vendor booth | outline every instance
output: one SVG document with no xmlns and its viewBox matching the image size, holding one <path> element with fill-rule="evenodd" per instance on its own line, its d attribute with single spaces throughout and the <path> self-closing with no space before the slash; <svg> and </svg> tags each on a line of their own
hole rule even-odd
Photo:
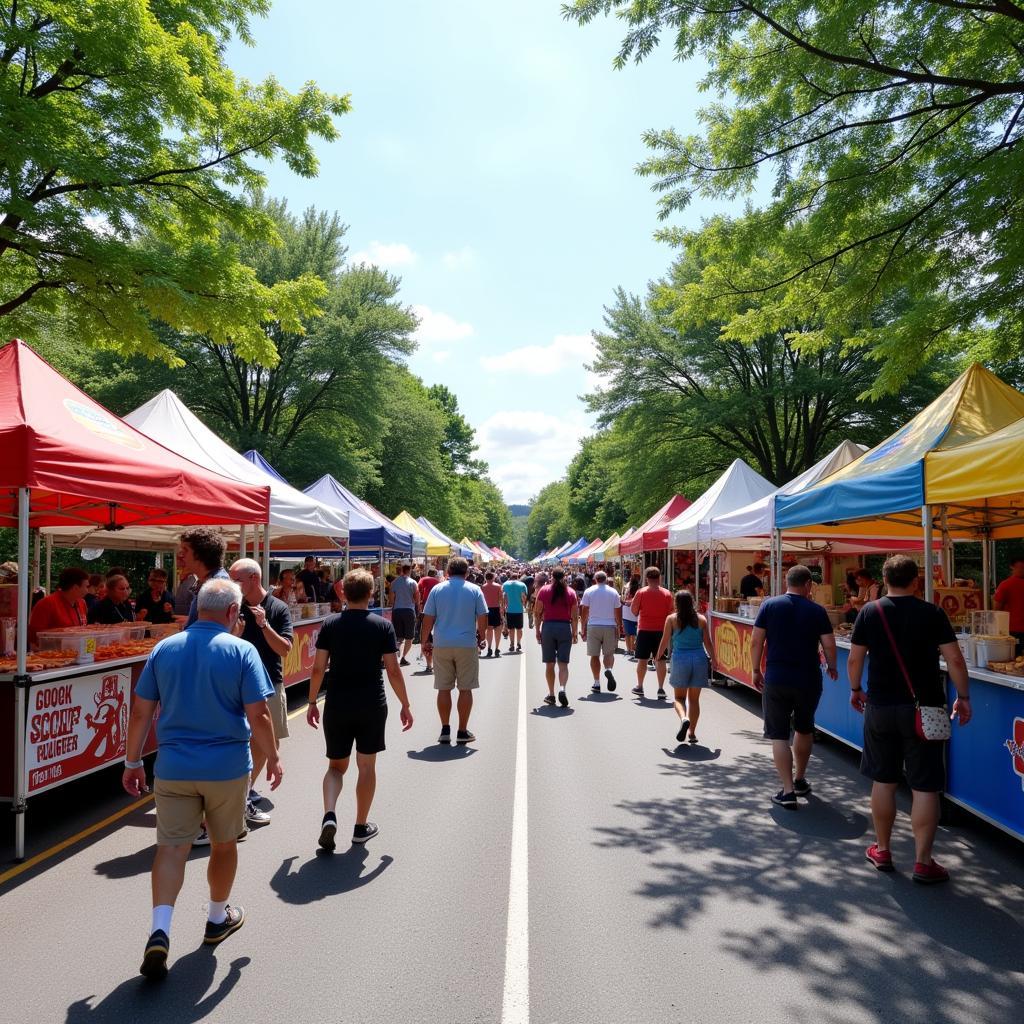
<svg viewBox="0 0 1024 1024">
<path fill-rule="evenodd" d="M 601 538 L 597 538 L 577 553 L 569 556 L 568 560 L 570 564 L 577 565 L 583 565 L 596 560 L 595 556 L 595 552 L 605 544 Z"/>
<path fill-rule="evenodd" d="M 449 545 L 451 549 L 452 554 L 457 554 L 467 558 L 473 556 L 469 548 L 465 547 L 452 539 L 439 529 L 428 519 L 424 516 L 420 516 L 415 519 L 419 524 L 425 528 L 428 536 L 432 536 Z"/>
<path fill-rule="evenodd" d="M 410 515 L 407 511 L 403 510 L 393 519 L 396 525 L 412 534 L 415 541 L 421 543 L 424 548 L 427 557 L 440 558 L 445 558 L 451 555 L 452 551 L 451 544 L 431 534 L 426 528 Z"/>
<path fill-rule="evenodd" d="M 690 501 L 681 495 L 675 495 L 646 522 L 620 541 L 619 554 L 625 570 L 642 572 L 646 566 L 655 565 L 661 570 L 663 582 L 669 579 L 668 524 L 690 506 Z"/>
<path fill-rule="evenodd" d="M 66 526 L 116 537 L 122 529 L 170 526 L 266 524 L 270 509 L 270 488 L 233 481 L 192 463 L 126 424 L 81 392 L 19 340 L 0 348 L 0 471 L 5 498 L 0 504 L 0 525 L 18 529 L 19 566 L 29 566 L 29 531 L 43 527 Z M 0 734 L 12 739 L 0 762 L 0 797 L 14 804 L 16 857 L 24 857 L 25 812 L 29 796 L 123 760 L 131 695 L 144 660 L 139 651 L 156 640 L 78 635 L 70 644 L 30 653 L 28 647 L 29 577 L 23 570 L 14 589 L 0 595 L 5 617 L 14 619 L 15 652 L 12 666 L 0 678 Z M 155 748 L 152 734 L 145 749 Z M 117 657 L 131 647 L 131 657 Z"/>
</svg>

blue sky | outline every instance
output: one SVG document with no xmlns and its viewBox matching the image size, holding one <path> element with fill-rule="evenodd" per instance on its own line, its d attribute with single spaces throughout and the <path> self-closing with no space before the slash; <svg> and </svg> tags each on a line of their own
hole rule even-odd
<svg viewBox="0 0 1024 1024">
<path fill-rule="evenodd" d="M 349 227 L 350 258 L 371 260 L 402 277 L 401 297 L 422 317 L 418 351 L 409 366 L 428 383 L 444 382 L 455 391 L 508 502 L 523 502 L 561 474 L 591 424 L 577 396 L 595 385 L 584 368 L 592 350 L 591 335 L 618 285 L 637 292 L 666 269 L 672 252 L 651 238 L 657 225 L 654 194 L 633 168 L 646 154 L 640 135 L 645 128 L 695 128 L 697 68 L 674 63 L 666 46 L 643 65 L 616 73 L 611 65 L 622 27 L 611 19 L 582 28 L 561 20 L 559 0 L 521 0 L 516 4 L 463 0 L 369 4 L 338 0 L 276 0 L 271 16 L 254 24 L 255 47 L 232 45 L 229 60 L 238 72 L 254 79 L 273 74 L 291 89 L 312 78 L 324 89 L 352 95 L 353 112 L 340 120 L 341 140 L 319 146 L 320 176 L 305 181 L 278 164 L 270 169 L 270 191 L 298 211 L 309 205 L 337 211 Z"/>
</svg>

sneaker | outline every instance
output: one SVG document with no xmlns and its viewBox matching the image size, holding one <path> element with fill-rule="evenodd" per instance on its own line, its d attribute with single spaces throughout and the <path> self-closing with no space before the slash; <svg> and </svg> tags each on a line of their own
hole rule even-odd
<svg viewBox="0 0 1024 1024">
<path fill-rule="evenodd" d="M 874 865 L 877 870 L 884 872 L 894 872 L 894 867 L 891 852 L 887 850 L 880 850 L 876 844 L 873 844 L 867 848 L 865 854 L 866 858 Z"/>
<path fill-rule="evenodd" d="M 236 838 L 236 842 L 244 842 L 248 837 L 250 830 L 247 825 L 246 825 Z"/>
<path fill-rule="evenodd" d="M 492 658 L 493 656 L 493 650 L 489 648 L 488 649 L 485 658 Z"/>
<path fill-rule="evenodd" d="M 794 791 L 796 795 L 806 797 L 810 795 L 812 791 L 812 786 L 803 778 L 794 780 Z"/>
<path fill-rule="evenodd" d="M 516 647 L 516 653 L 521 653 L 522 649 L 521 644 L 517 644 Z M 532 625 L 531 628 L 533 628 Z"/>
<path fill-rule="evenodd" d="M 227 905 L 226 910 L 226 916 L 224 922 L 216 924 L 207 920 L 204 938 L 204 945 L 215 945 L 221 942 L 234 932 L 241 928 L 245 919 L 244 908 Z"/>
<path fill-rule="evenodd" d="M 507 653 L 511 654 L 515 653 L 515 649 L 514 645 L 510 644 L 509 648 Z"/>
<path fill-rule="evenodd" d="M 611 671 L 612 670 L 605 670 L 604 674 L 607 681 L 607 688 L 609 692 L 615 692 L 617 685 L 617 683 Z"/>
<path fill-rule="evenodd" d="M 648 659 L 647 667 L 649 671 L 655 671 L 655 664 L 652 659 Z"/>
<path fill-rule="evenodd" d="M 635 662 L 634 663 L 638 661 L 637 657 L 633 655 L 629 655 L 628 661 L 633 662 Z"/>
<path fill-rule="evenodd" d="M 324 815 L 321 831 L 318 841 L 318 845 L 325 850 L 333 851 L 336 846 L 335 838 L 337 830 L 337 823 L 335 815 L 329 813 Z"/>
<path fill-rule="evenodd" d="M 401 667 L 407 667 L 411 664 L 410 663 L 407 659 L 403 658 L 401 658 L 399 663 Z"/>
<path fill-rule="evenodd" d="M 563 689 L 558 692 L 558 700 L 561 707 L 566 708 L 569 706 L 569 702 L 566 691 Z"/>
<path fill-rule="evenodd" d="M 696 734 L 691 732 L 688 738 L 688 742 L 691 744 L 696 744 L 698 741 Z"/>
<path fill-rule="evenodd" d="M 496 648 L 494 652 L 494 657 L 496 658 L 500 658 L 501 654 L 500 649 Z"/>
<path fill-rule="evenodd" d="M 456 743 L 459 745 L 465 745 L 476 740 L 476 738 L 474 734 L 467 730 L 458 730 L 457 733 Z"/>
<path fill-rule="evenodd" d="M 677 742 L 682 743 L 686 737 L 687 732 L 689 728 L 689 720 L 684 718 L 676 735 Z"/>
<path fill-rule="evenodd" d="M 644 691 L 641 686 L 636 686 L 631 689 L 631 693 L 639 697 L 644 697 Z"/>
<path fill-rule="evenodd" d="M 356 844 L 362 844 L 373 838 L 378 834 L 380 830 L 378 825 L 370 822 L 361 825 L 357 823 L 354 827 L 352 838 L 352 842 Z"/>
<path fill-rule="evenodd" d="M 261 794 L 254 788 L 250 788 L 248 796 L 248 802 L 255 804 L 259 804 L 263 798 Z"/>
<path fill-rule="evenodd" d="M 663 687 L 659 687 L 657 691 L 657 700 L 666 700 L 666 692 Z"/>
<path fill-rule="evenodd" d="M 450 725 L 443 725 L 439 736 L 438 743 L 444 745 L 449 745 L 451 742 L 451 729 Z"/>
<path fill-rule="evenodd" d="M 935 884 L 949 881 L 950 873 L 933 859 L 928 865 L 917 861 L 914 866 L 912 877 L 913 881 L 922 884 Z"/>
<path fill-rule="evenodd" d="M 556 702 L 556 697 L 552 694 L 547 694 L 543 699 L 543 703 L 548 706 L 554 706 Z"/>
<path fill-rule="evenodd" d="M 152 981 L 161 981 L 167 976 L 167 961 L 169 950 L 169 938 L 163 930 L 159 929 L 151 934 L 147 942 L 142 963 L 140 967 L 140 974 Z"/>
<path fill-rule="evenodd" d="M 798 805 L 796 793 L 791 791 L 787 792 L 781 790 L 772 797 L 772 802 L 782 807 L 789 809 L 796 809 Z"/>
<path fill-rule="evenodd" d="M 591 693 L 600 693 L 601 691 L 600 683 L 596 681 L 591 685 Z"/>
<path fill-rule="evenodd" d="M 249 826 L 262 826 L 271 823 L 271 814 L 258 808 L 251 802 L 247 802 L 245 815 L 246 821 Z"/>
<path fill-rule="evenodd" d="M 210 846 L 210 840 L 209 835 L 205 826 L 203 826 L 198 834 L 193 841 L 193 846 Z"/>
</svg>

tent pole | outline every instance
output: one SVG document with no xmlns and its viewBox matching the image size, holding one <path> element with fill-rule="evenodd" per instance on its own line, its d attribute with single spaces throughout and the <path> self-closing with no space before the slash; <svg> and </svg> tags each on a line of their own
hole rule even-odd
<svg viewBox="0 0 1024 1024">
<path fill-rule="evenodd" d="M 52 585 L 52 562 L 53 540 L 52 535 L 46 535 L 45 560 L 45 588 L 47 594 L 51 593 Z"/>
<path fill-rule="evenodd" d="M 262 571 L 263 580 L 269 581 L 270 571 L 270 524 L 268 520 L 263 526 Z"/>
<path fill-rule="evenodd" d="M 246 525 L 242 524 L 239 528 L 239 558 L 244 558 L 248 557 L 248 533 Z"/>
<path fill-rule="evenodd" d="M 380 593 L 379 602 L 379 609 L 383 610 L 385 606 L 385 582 L 384 578 L 385 574 L 384 551 L 383 546 L 379 550 L 380 565 L 379 578 L 379 589 Z"/>
<path fill-rule="evenodd" d="M 17 605 L 16 646 L 17 673 L 14 680 L 15 691 L 13 809 L 15 816 L 15 858 L 19 863 L 25 859 L 26 765 L 26 730 L 28 697 L 30 678 L 27 674 L 29 601 L 29 578 L 27 570 L 30 548 L 30 489 L 21 487 L 18 491 L 18 559 L 19 563 Z"/>
<path fill-rule="evenodd" d="M 991 582 L 990 543 L 986 531 L 981 543 L 982 551 L 982 579 L 983 601 L 983 610 L 990 611 Z"/>
<path fill-rule="evenodd" d="M 932 549 L 933 539 L 933 524 L 931 506 L 923 505 L 921 511 L 925 553 L 925 569 L 924 598 L 928 603 L 932 603 L 934 599 L 934 577 L 932 569 L 933 553 Z"/>
<path fill-rule="evenodd" d="M 772 595 L 776 596 L 782 594 L 782 531 L 776 527 L 773 531 L 771 550 L 771 583 Z"/>
<path fill-rule="evenodd" d="M 34 555 L 32 561 L 32 586 L 33 590 L 37 589 L 40 585 L 41 569 L 41 531 L 36 529 L 35 534 Z M 19 565 L 19 574 L 21 568 Z"/>
</svg>

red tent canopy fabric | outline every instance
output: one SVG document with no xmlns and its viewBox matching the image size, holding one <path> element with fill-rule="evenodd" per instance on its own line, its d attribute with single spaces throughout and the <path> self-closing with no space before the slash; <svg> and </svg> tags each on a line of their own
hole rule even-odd
<svg viewBox="0 0 1024 1024">
<path fill-rule="evenodd" d="M 16 339 L 0 348 L 0 491 L 0 526 L 16 527 L 18 515 L 17 488 L 31 488 L 31 527 L 83 524 L 87 526 L 252 524 L 267 522 L 270 488 L 242 484 L 200 467 L 156 443 L 102 407 L 67 380 L 24 343 Z"/>
<path fill-rule="evenodd" d="M 690 506 L 691 502 L 681 495 L 675 495 L 630 537 L 620 542 L 619 549 L 620 556 L 637 554 L 648 551 L 667 550 L 668 544 L 668 523 Z"/>
</svg>

